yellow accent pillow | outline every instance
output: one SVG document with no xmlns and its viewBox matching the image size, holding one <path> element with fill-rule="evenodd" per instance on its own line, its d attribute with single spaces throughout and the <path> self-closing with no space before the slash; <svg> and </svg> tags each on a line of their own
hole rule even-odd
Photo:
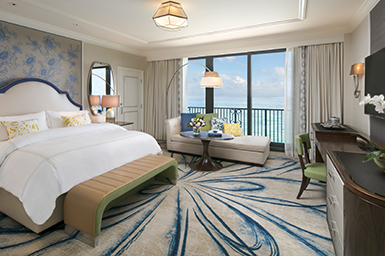
<svg viewBox="0 0 385 256">
<path fill-rule="evenodd" d="M 240 123 L 228 124 L 230 123 L 225 123 L 223 124 L 224 128 L 223 132 L 227 134 L 230 134 L 236 136 L 240 136 L 242 135 L 240 129 Z"/>
<path fill-rule="evenodd" d="M 20 136 L 34 132 L 35 132 L 39 131 L 38 120 L 39 119 L 29 119 L 31 120 L 18 121 L 14 121 L 10 122 L 6 121 L 1 121 L 0 123 L 5 127 L 7 131 L 8 139 L 12 139 L 18 136 Z"/>
<path fill-rule="evenodd" d="M 67 116 L 63 116 L 61 117 L 63 120 L 65 124 L 65 125 L 70 127 L 83 125 L 88 124 L 86 116 L 86 114 L 79 114 L 81 115 Z"/>
</svg>

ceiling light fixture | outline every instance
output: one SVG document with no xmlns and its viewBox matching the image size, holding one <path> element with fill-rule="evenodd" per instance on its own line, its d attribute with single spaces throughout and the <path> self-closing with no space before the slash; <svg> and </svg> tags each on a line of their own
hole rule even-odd
<svg viewBox="0 0 385 256">
<path fill-rule="evenodd" d="M 170 31 L 177 31 L 188 26 L 188 20 L 187 16 L 182 7 L 179 3 L 172 1 L 165 1 L 167 2 L 163 2 L 157 11 L 152 18 L 157 26 L 163 29 Z"/>
</svg>

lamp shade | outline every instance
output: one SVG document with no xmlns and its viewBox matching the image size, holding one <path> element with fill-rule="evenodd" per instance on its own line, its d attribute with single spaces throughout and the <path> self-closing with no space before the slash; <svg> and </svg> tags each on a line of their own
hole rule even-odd
<svg viewBox="0 0 385 256">
<path fill-rule="evenodd" d="M 119 105 L 119 95 L 103 95 L 102 98 L 102 105 L 100 106 L 108 108 L 111 107 L 118 107 Z"/>
<path fill-rule="evenodd" d="M 99 106 L 101 105 L 100 100 L 100 95 L 89 95 L 90 105 L 91 106 Z"/>
<path fill-rule="evenodd" d="M 205 75 L 201 79 L 200 87 L 212 88 L 217 87 L 221 87 L 223 86 L 222 81 L 217 72 L 205 72 Z"/>
<path fill-rule="evenodd" d="M 168 2 L 163 2 L 155 14 L 154 13 L 153 19 L 156 25 L 161 28 L 163 29 L 170 30 L 178 30 L 180 29 L 188 26 L 188 19 L 182 7 L 179 3 L 172 1 L 166 1 Z"/>
<path fill-rule="evenodd" d="M 351 66 L 350 76 L 354 76 L 357 75 L 357 76 L 365 74 L 364 73 L 364 63 L 356 63 Z"/>
</svg>

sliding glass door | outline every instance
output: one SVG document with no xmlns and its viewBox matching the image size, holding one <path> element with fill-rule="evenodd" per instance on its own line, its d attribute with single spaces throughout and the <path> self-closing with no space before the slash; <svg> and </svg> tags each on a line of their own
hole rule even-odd
<svg viewBox="0 0 385 256">
<path fill-rule="evenodd" d="M 285 66 L 286 52 L 281 51 L 279 52 L 271 52 L 260 54 L 255 54 L 251 56 L 251 74 L 252 80 L 251 84 L 252 90 L 252 130 L 251 134 L 256 135 L 266 136 L 270 137 L 272 142 L 279 143 L 284 143 L 284 108 L 285 86 Z"/>
<path fill-rule="evenodd" d="M 227 117 L 229 122 L 239 122 L 244 130 L 245 134 L 253 135 L 266 136 L 270 137 L 273 145 L 283 148 L 284 136 L 284 119 L 285 69 L 285 61 L 286 55 L 285 48 L 273 51 L 255 52 L 218 56 L 211 56 L 189 59 L 189 62 L 198 62 L 204 65 L 213 66 L 213 70 L 219 73 L 223 83 L 223 88 L 205 89 L 199 87 L 200 79 L 204 73 L 204 68 L 199 65 L 188 65 L 188 104 L 189 112 L 196 112 L 205 113 L 207 109 L 211 109 L 221 117 Z M 213 90 L 214 97 L 210 96 L 210 91 L 206 90 Z"/>
</svg>

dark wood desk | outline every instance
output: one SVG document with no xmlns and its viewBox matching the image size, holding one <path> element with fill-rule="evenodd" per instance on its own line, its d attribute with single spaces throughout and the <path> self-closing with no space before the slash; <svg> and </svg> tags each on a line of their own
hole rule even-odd
<svg viewBox="0 0 385 256">
<path fill-rule="evenodd" d="M 372 147 L 368 140 L 373 141 L 369 136 L 352 127 L 347 126 L 347 130 L 322 130 L 318 124 L 312 124 L 315 135 L 316 154 L 317 160 L 325 162 L 327 166 L 327 217 L 329 228 L 331 234 L 336 255 L 385 255 L 385 197 L 381 195 L 374 193 L 375 189 L 369 185 L 371 181 L 362 182 L 361 177 L 369 178 L 369 171 L 379 172 L 377 178 L 373 178 L 372 183 L 381 182 L 384 178 L 384 189 L 385 187 L 385 175 L 384 171 L 375 165 L 373 161 L 363 164 L 361 159 L 367 154 Z M 383 147 L 381 143 L 374 141 L 376 145 Z M 353 177 L 352 173 L 357 173 L 361 175 Z"/>
</svg>

